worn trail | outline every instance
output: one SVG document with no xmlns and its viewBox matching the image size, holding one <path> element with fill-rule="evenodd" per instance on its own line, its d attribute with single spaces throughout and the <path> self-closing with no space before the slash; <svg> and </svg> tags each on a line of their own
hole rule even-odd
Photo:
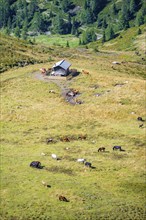
<svg viewBox="0 0 146 220">
<path fill-rule="evenodd" d="M 77 104 L 74 98 L 78 97 L 77 96 L 77 95 L 73 97 L 67 96 L 67 94 L 70 90 L 69 88 L 70 82 L 66 80 L 62 79 L 63 80 L 59 79 L 53 79 L 46 76 L 44 76 L 40 73 L 38 72 L 34 72 L 33 75 L 36 79 L 50 83 L 51 81 L 51 83 L 55 83 L 60 89 L 61 90 L 61 94 L 67 102 L 68 102 L 73 105 Z"/>
</svg>

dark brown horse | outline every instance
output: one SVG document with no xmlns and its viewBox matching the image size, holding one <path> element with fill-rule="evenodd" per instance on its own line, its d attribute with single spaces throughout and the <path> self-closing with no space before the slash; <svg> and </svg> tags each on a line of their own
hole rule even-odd
<svg viewBox="0 0 146 220">
<path fill-rule="evenodd" d="M 70 138 L 68 137 L 62 137 L 61 136 L 60 141 L 65 142 L 70 142 Z"/>
<path fill-rule="evenodd" d="M 98 152 L 105 152 L 105 148 L 104 147 L 100 147 L 98 150 Z"/>
<path fill-rule="evenodd" d="M 60 195 L 59 198 L 60 201 L 69 202 L 68 198 L 67 200 L 66 197 Z"/>
</svg>

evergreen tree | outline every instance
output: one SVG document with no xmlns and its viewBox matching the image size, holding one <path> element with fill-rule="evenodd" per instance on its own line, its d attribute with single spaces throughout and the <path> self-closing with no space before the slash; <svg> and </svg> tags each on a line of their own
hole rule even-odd
<svg viewBox="0 0 146 220">
<path fill-rule="evenodd" d="M 114 33 L 113 29 L 111 25 L 108 25 L 107 29 L 106 30 L 106 40 L 110 40 L 113 39 L 115 34 Z"/>
<path fill-rule="evenodd" d="M 70 47 L 69 44 L 69 40 L 68 42 L 67 40 L 66 47 Z"/>
<path fill-rule="evenodd" d="M 38 7 L 38 1 L 36 0 L 31 0 L 28 6 L 28 18 L 31 19 L 32 19 L 35 12 L 37 11 Z"/>
<path fill-rule="evenodd" d="M 119 18 L 120 26 L 119 24 L 120 29 L 127 29 L 129 26 L 129 22 L 130 16 L 128 6 L 126 2 L 129 0 L 125 0 L 123 3 L 121 11 L 119 13 Z"/>
<path fill-rule="evenodd" d="M 106 18 L 105 16 L 102 23 L 102 27 L 103 29 L 107 28 L 107 25 Z"/>
<path fill-rule="evenodd" d="M 76 30 L 75 19 L 73 17 L 72 25 L 71 34 L 74 35 L 76 34 Z"/>
<path fill-rule="evenodd" d="M 35 12 L 32 20 L 31 21 L 31 25 L 30 29 L 36 32 L 39 32 L 41 30 L 42 24 L 42 17 L 40 12 Z"/>
<path fill-rule="evenodd" d="M 111 11 L 112 15 L 116 15 L 117 11 L 117 10 L 115 2 L 114 2 L 112 6 Z"/>
<path fill-rule="evenodd" d="M 22 39 L 26 40 L 27 38 L 28 24 L 27 17 L 26 20 L 25 19 L 24 24 L 22 30 Z"/>
<path fill-rule="evenodd" d="M 64 25 L 65 23 L 61 16 L 61 15 L 58 14 L 54 19 L 53 24 L 53 28 L 54 32 L 60 34 L 64 34 Z"/>
<path fill-rule="evenodd" d="M 85 0 L 84 7 L 85 10 L 90 7 L 90 5 L 89 0 Z"/>
<path fill-rule="evenodd" d="M 140 28 L 139 28 L 137 32 L 137 33 L 139 36 L 142 32 Z"/>
<path fill-rule="evenodd" d="M 86 11 L 86 24 L 89 24 L 93 22 L 93 16 L 92 12 L 90 8 L 87 8 Z"/>
<path fill-rule="evenodd" d="M 14 31 L 15 36 L 18 38 L 20 38 L 20 28 L 17 26 Z"/>
<path fill-rule="evenodd" d="M 102 43 L 104 43 L 106 41 L 105 30 L 103 32 Z"/>
<path fill-rule="evenodd" d="M 61 3 L 62 7 L 64 12 L 67 12 L 69 9 L 72 3 L 71 1 L 67 0 L 62 0 Z"/>
<path fill-rule="evenodd" d="M 82 45 L 82 42 L 80 37 L 79 40 L 79 45 Z"/>
<path fill-rule="evenodd" d="M 87 30 L 83 32 L 82 39 L 82 44 L 86 44 L 93 41 L 96 41 L 96 37 L 97 39 L 95 32 L 93 28 L 91 28 L 87 29 Z"/>
<path fill-rule="evenodd" d="M 130 9 L 129 7 L 131 15 L 133 15 L 136 11 L 136 4 L 135 0 L 131 0 L 130 3 Z"/>
<path fill-rule="evenodd" d="M 144 17 L 141 10 L 137 13 L 136 20 L 136 25 L 139 26 L 143 24 L 144 24 Z"/>
<path fill-rule="evenodd" d="M 10 16 L 10 12 L 11 12 L 10 8 L 10 4 L 9 1 L 1 0 L 0 3 L 0 28 L 8 26 L 7 25 L 8 19 Z"/>
</svg>

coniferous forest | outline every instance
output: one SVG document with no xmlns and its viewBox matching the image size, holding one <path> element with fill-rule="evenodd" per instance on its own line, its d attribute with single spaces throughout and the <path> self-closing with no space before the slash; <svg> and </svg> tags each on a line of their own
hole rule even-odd
<svg viewBox="0 0 146 220">
<path fill-rule="evenodd" d="M 70 0 L 6 0 L 0 0 L 0 27 L 6 34 L 10 35 L 10 34 L 22 39 L 26 40 L 30 36 L 34 36 L 40 34 L 48 33 L 57 34 L 71 34 L 80 37 L 81 35 L 80 44 L 86 44 L 97 39 L 96 33 L 101 30 L 103 38 L 103 42 L 107 41 L 115 37 L 118 32 L 135 26 L 140 26 L 146 22 L 146 5 L 144 0 L 125 0 L 121 1 L 109 0 L 84 0 L 80 1 Z"/>
</svg>

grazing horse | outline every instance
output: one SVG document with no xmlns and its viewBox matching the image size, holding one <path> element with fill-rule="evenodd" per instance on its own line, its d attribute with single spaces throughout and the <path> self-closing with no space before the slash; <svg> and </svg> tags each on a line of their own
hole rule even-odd
<svg viewBox="0 0 146 220">
<path fill-rule="evenodd" d="M 82 158 L 80 158 L 76 160 L 78 161 L 76 162 L 85 163 L 86 159 Z"/>
<path fill-rule="evenodd" d="M 66 142 L 70 142 L 70 139 L 67 137 L 63 137 L 59 139 L 61 140 L 59 141 Z"/>
<path fill-rule="evenodd" d="M 115 146 L 114 145 L 113 150 L 118 150 L 122 151 L 122 150 L 121 146 Z"/>
<path fill-rule="evenodd" d="M 60 201 L 69 202 L 68 198 L 67 200 L 66 197 L 60 195 L 59 198 Z"/>
<path fill-rule="evenodd" d="M 45 68 L 41 68 L 40 70 L 42 75 L 45 75 L 47 71 L 46 70 Z"/>
<path fill-rule="evenodd" d="M 37 168 L 38 169 L 42 169 L 41 163 L 38 161 L 33 161 L 30 163 L 30 167 Z"/>
<path fill-rule="evenodd" d="M 137 120 L 140 121 L 144 122 L 145 120 L 142 119 L 142 117 L 138 117 Z"/>
<path fill-rule="evenodd" d="M 102 151 L 100 152 L 105 152 L 105 148 L 104 147 L 100 147 L 98 150 L 98 152 Z"/>
<path fill-rule="evenodd" d="M 78 139 L 81 140 L 86 140 L 87 136 L 85 135 L 79 135 Z"/>
<path fill-rule="evenodd" d="M 91 163 L 89 162 L 85 162 L 85 166 L 92 168 L 91 167 Z"/>
<path fill-rule="evenodd" d="M 82 73 L 86 75 L 90 75 L 89 71 L 83 70 L 82 69 Z"/>
<path fill-rule="evenodd" d="M 47 138 L 46 141 L 47 144 L 52 143 L 53 143 L 53 139 L 51 138 Z"/>
<path fill-rule="evenodd" d="M 143 128 L 143 126 L 145 125 L 141 124 L 140 123 L 139 128 Z"/>
</svg>

